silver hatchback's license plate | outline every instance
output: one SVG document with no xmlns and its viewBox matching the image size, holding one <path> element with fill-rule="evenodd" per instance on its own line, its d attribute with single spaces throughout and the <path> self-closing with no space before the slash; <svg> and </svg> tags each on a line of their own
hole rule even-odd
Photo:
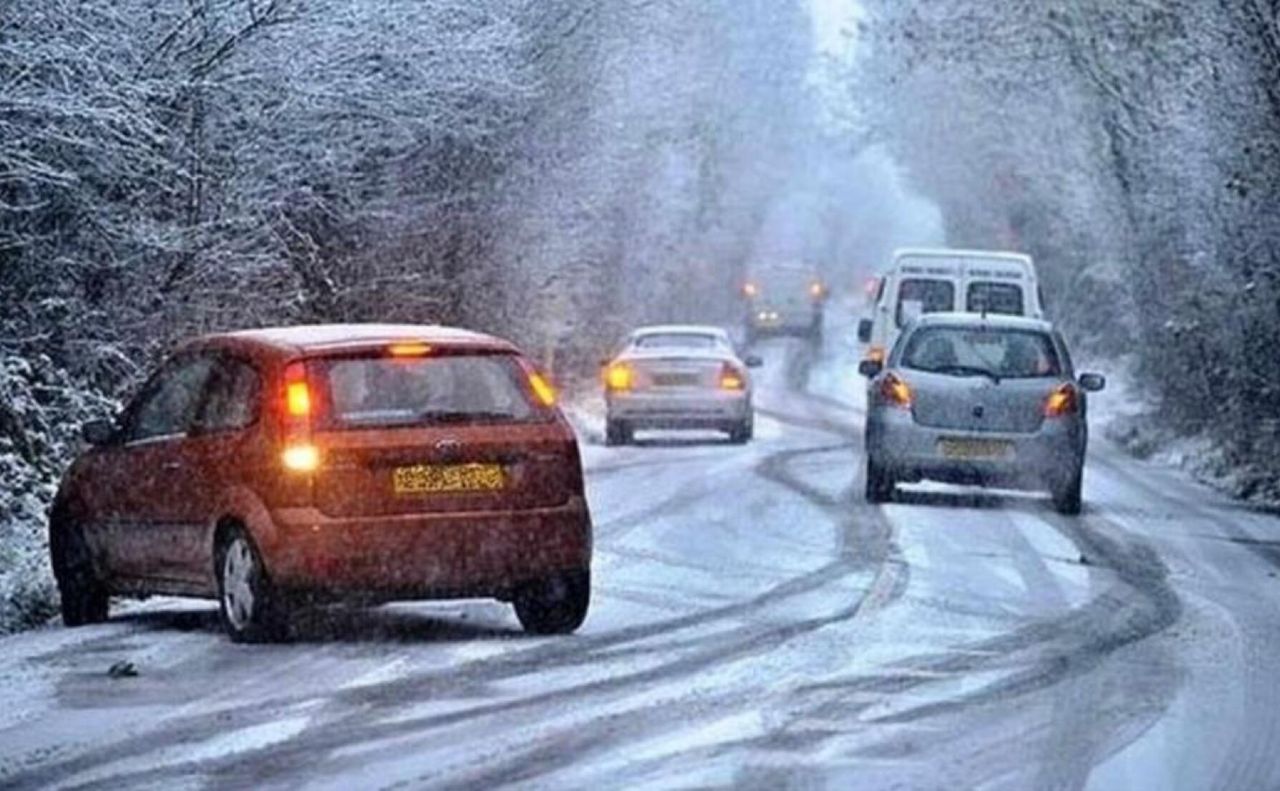
<svg viewBox="0 0 1280 791">
<path fill-rule="evenodd" d="M 1013 447 L 1011 442 L 996 440 L 968 439 L 957 438 L 953 439 L 945 438 L 938 441 L 938 448 L 941 455 L 948 459 L 967 460 L 989 460 L 1006 458 L 1012 453 Z"/>
</svg>

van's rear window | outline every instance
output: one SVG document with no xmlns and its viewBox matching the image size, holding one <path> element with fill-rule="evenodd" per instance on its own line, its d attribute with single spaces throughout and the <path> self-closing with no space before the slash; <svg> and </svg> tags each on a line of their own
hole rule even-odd
<svg viewBox="0 0 1280 791">
<path fill-rule="evenodd" d="M 896 310 L 896 323 L 901 328 L 911 316 L 903 307 L 909 303 L 918 303 L 918 313 L 952 312 L 955 308 L 955 289 L 953 283 L 947 280 L 920 278 L 903 279 L 899 288 L 898 303 Z"/>
<path fill-rule="evenodd" d="M 522 369 L 510 355 L 451 355 L 408 357 L 379 356 L 326 358 L 312 363 L 309 370 L 328 390 L 323 420 L 331 426 L 346 428 L 477 424 L 533 421 L 544 416 L 531 399 Z"/>
<path fill-rule="evenodd" d="M 988 312 L 986 313 L 1019 316 L 1024 315 L 1024 305 L 1023 290 L 1020 285 L 1007 283 L 984 281 L 975 281 L 968 286 L 966 298 L 966 311 L 976 313 Z"/>
</svg>

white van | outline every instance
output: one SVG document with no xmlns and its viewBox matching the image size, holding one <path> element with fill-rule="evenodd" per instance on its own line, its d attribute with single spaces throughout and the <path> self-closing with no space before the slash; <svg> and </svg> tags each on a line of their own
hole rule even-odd
<svg viewBox="0 0 1280 791">
<path fill-rule="evenodd" d="M 864 357 L 883 362 L 907 322 L 920 314 L 938 312 L 971 312 L 1043 318 L 1043 306 L 1034 264 L 1029 256 L 1017 253 L 940 249 L 906 249 L 895 252 L 892 267 L 881 277 L 871 316 L 862 320 L 858 327 L 859 340 L 868 345 Z"/>
</svg>

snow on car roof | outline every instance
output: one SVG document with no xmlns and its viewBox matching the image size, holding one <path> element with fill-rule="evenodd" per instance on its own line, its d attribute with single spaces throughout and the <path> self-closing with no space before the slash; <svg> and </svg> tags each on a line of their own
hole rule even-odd
<svg viewBox="0 0 1280 791">
<path fill-rule="evenodd" d="M 1007 251 L 992 251 L 965 249 L 933 248 L 903 248 L 894 251 L 893 257 L 895 260 L 902 257 L 973 258 L 992 260 L 1005 260 L 1013 262 L 1027 262 L 1032 260 L 1030 256 L 1022 253 Z"/>
<path fill-rule="evenodd" d="M 352 324 L 331 324 L 260 328 L 230 332 L 214 337 L 254 342 L 273 346 L 303 349 L 314 349 L 405 341 L 418 341 L 427 343 L 509 347 L 506 341 L 485 334 L 457 328 L 434 325 L 356 323 Z"/>
<path fill-rule="evenodd" d="M 969 312 L 933 312 L 922 315 L 913 321 L 918 326 L 953 325 L 987 326 L 998 328 L 1034 330 L 1049 332 L 1054 327 L 1050 322 L 1036 318 L 990 313 L 985 315 Z"/>
<path fill-rule="evenodd" d="M 657 334 L 689 334 L 712 335 L 722 338 L 727 338 L 728 334 L 723 328 L 711 325 L 673 325 L 653 325 L 637 328 L 632 333 L 632 337 L 638 337 Z"/>
</svg>

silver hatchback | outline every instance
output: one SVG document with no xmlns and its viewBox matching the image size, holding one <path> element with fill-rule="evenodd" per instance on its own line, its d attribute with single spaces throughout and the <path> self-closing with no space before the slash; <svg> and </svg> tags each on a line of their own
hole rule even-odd
<svg viewBox="0 0 1280 791">
<path fill-rule="evenodd" d="M 1058 511 L 1071 515 L 1080 512 L 1083 468 L 1087 442 L 1086 393 L 1103 389 L 1105 377 L 1087 372 L 1076 378 L 1064 339 L 1049 323 L 1034 319 L 966 314 L 929 314 L 912 323 L 902 334 L 885 364 L 867 360 L 860 365 L 861 374 L 870 378 L 866 433 L 867 474 L 866 493 L 870 502 L 891 500 L 896 484 L 927 479 L 952 483 L 1048 490 Z"/>
</svg>

